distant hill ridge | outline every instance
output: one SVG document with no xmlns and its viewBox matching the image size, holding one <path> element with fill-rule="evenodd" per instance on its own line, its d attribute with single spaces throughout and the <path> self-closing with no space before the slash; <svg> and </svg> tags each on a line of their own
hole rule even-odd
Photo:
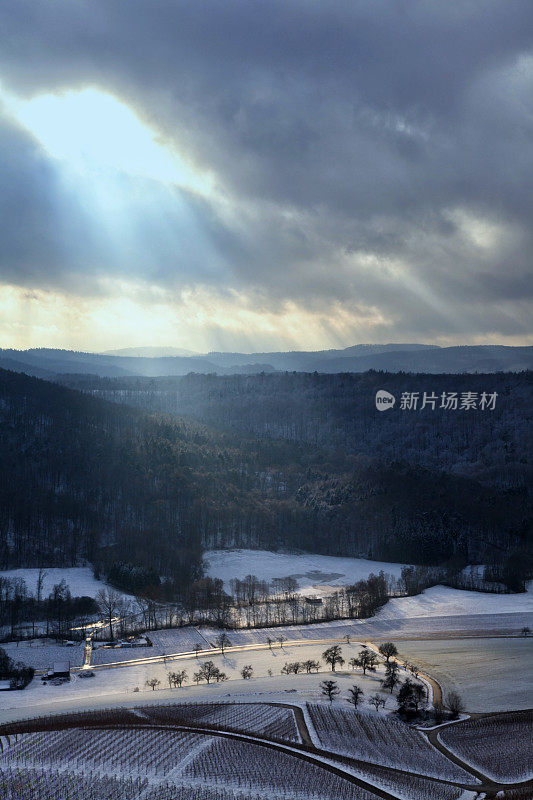
<svg viewBox="0 0 533 800">
<path fill-rule="evenodd" d="M 413 343 L 391 343 L 387 344 L 358 344 L 340 350 L 240 353 L 212 352 L 204 354 L 177 355 L 180 348 L 130 348 L 104 353 L 95 353 L 47 348 L 34 348 L 26 350 L 0 349 L 0 367 L 40 377 L 69 374 L 92 374 L 100 377 L 165 376 L 179 376 L 193 373 L 226 375 L 281 371 L 332 373 L 351 372 L 364 372 L 372 369 L 393 372 L 434 373 L 516 372 L 533 369 L 533 346 L 486 345 L 442 347 L 436 345 Z"/>
</svg>

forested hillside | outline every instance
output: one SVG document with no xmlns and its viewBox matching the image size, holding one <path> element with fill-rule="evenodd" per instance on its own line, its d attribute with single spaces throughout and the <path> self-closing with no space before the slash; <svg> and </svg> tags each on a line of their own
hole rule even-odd
<svg viewBox="0 0 533 800">
<path fill-rule="evenodd" d="M 434 564 L 523 561 L 529 521 L 525 491 L 516 481 L 513 490 L 490 487 L 468 478 L 394 457 L 346 436 L 332 423 L 331 402 L 312 386 L 326 376 L 298 376 L 309 388 L 289 402 L 289 387 L 271 386 L 271 394 L 259 391 L 262 375 L 242 384 L 194 377 L 182 379 L 196 414 L 208 418 L 207 408 L 221 412 L 218 425 L 139 411 L 35 378 L 0 370 L 0 416 L 1 425 L 0 566 L 74 565 L 84 559 L 106 565 L 125 561 L 169 577 L 177 592 L 200 572 L 202 547 L 250 546 L 264 548 L 293 548 L 336 555 L 349 555 Z M 176 393 L 175 386 L 169 394 L 120 395 L 121 399 L 163 405 Z M 357 426 L 370 437 L 369 409 Z M 232 407 L 233 426 L 221 424 Z M 457 457 L 460 447 L 448 448 Z M 420 431 L 412 436 L 430 436 Z"/>
<path fill-rule="evenodd" d="M 35 378 L 0 370 L 0 465 L 2 476 L 0 491 L 0 567 L 55 565 L 77 565 L 82 559 L 131 560 L 133 552 L 135 561 L 167 574 L 179 585 L 199 574 L 201 561 L 201 528 L 193 522 L 197 517 L 202 481 L 191 477 L 192 464 L 202 465 L 202 439 L 178 424 L 163 425 L 136 410 L 121 408 Z"/>
<path fill-rule="evenodd" d="M 302 442 L 355 455 L 406 462 L 473 478 L 488 485 L 510 490 L 523 490 L 532 484 L 530 436 L 533 406 L 533 372 L 468 375 L 418 375 L 371 372 L 361 374 L 309 374 L 295 373 L 221 376 L 192 374 L 181 378 L 155 378 L 99 379 L 92 376 L 63 376 L 61 380 L 105 398 L 158 412 L 188 416 L 248 435 Z M 443 393 L 473 393 L 479 398 L 483 392 L 497 393 L 494 409 L 446 410 L 439 407 Z M 396 397 L 395 407 L 385 412 L 376 411 L 375 396 L 377 389 L 386 389 Z M 399 403 L 403 392 L 418 393 L 418 409 L 402 410 Z M 421 408 L 424 392 L 437 396 L 435 407 Z"/>
</svg>

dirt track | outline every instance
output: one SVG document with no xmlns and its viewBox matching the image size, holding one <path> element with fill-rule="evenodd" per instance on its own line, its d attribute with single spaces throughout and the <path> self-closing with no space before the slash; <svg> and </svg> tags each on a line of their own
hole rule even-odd
<svg viewBox="0 0 533 800">
<path fill-rule="evenodd" d="M 435 679 L 428 675 L 421 672 L 418 672 L 418 677 L 429 683 L 432 689 L 433 704 L 438 703 L 443 704 L 443 696 L 441 686 Z M 379 648 L 375 643 L 367 641 L 365 645 L 382 657 L 379 652 Z M 391 657 L 391 660 L 400 665 L 404 662 L 396 657 Z"/>
</svg>

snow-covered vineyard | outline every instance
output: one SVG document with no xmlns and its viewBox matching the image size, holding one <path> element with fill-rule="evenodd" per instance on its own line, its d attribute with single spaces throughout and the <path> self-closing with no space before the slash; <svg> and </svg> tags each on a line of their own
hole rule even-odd
<svg viewBox="0 0 533 800">
<path fill-rule="evenodd" d="M 280 800 L 315 798 L 319 800 L 372 800 L 374 795 L 317 766 L 302 761 L 286 753 L 278 753 L 248 742 L 227 741 L 206 735 L 155 731 L 94 731 L 70 730 L 65 731 L 25 734 L 6 746 L 1 758 L 0 787 L 6 800 L 15 800 L 17 790 L 24 784 L 24 797 L 30 797 L 28 786 L 37 800 L 55 800 L 59 796 L 77 797 L 81 800 L 100 800 L 104 796 L 114 800 L 140 798 L 154 800 L 198 797 L 207 800 L 254 800 L 268 796 Z"/>
<path fill-rule="evenodd" d="M 407 727 L 404 723 L 372 713 L 359 713 L 342 708 L 330 708 L 324 705 L 308 704 L 309 715 L 322 747 L 354 758 L 400 769 L 407 769 L 431 777 L 444 778 L 466 783 L 472 782 L 471 776 L 432 747 L 420 732 Z"/>
<path fill-rule="evenodd" d="M 505 782 L 524 781 L 533 778 L 533 757 L 532 738 L 533 712 L 524 712 L 510 713 L 504 716 L 490 716 L 466 721 L 459 725 L 453 725 L 446 728 L 439 734 L 439 740 L 461 758 L 493 779 Z"/>
<path fill-rule="evenodd" d="M 161 705 L 135 710 L 138 715 L 143 716 L 151 722 L 165 724 L 201 724 L 215 727 L 230 731 L 236 731 L 260 734 L 270 738 L 279 739 L 289 742 L 301 742 L 293 708 L 257 703 L 190 703 L 178 705 Z"/>
<path fill-rule="evenodd" d="M 323 707 L 307 706 L 305 738 L 319 739 L 321 748 L 304 745 L 295 714 L 303 709 L 267 704 L 203 704 L 150 705 L 118 712 L 101 712 L 44 718 L 16 726 L 0 736 L 0 795 L 7 800 L 56 800 L 59 796 L 83 800 L 222 800 L 262 800 L 267 796 L 276 800 L 374 800 L 378 797 L 402 800 L 471 800 L 479 795 L 476 778 L 430 747 L 422 735 L 410 730 L 405 737 L 399 736 L 399 723 L 373 715 Z M 348 753 L 338 734 L 340 729 L 347 729 Z M 32 724 L 41 729 L 31 732 Z"/>
</svg>

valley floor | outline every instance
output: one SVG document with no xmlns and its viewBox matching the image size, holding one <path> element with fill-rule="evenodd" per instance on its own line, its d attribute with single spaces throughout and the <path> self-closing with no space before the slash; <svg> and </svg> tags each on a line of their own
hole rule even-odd
<svg viewBox="0 0 533 800">
<path fill-rule="evenodd" d="M 38 668 L 62 654 L 73 654 L 72 681 L 59 686 L 44 685 L 37 675 L 26 690 L 0 692 L 0 793 L 12 800 L 55 800 L 59 795 L 78 800 L 99 800 L 103 796 L 124 800 L 286 800 L 470 800 L 483 797 L 528 797 L 533 771 L 527 751 L 532 715 L 510 710 L 526 708 L 531 694 L 530 664 L 533 642 L 520 634 L 523 627 L 533 628 L 532 595 L 485 595 L 434 586 L 418 597 L 393 599 L 372 619 L 228 631 L 231 644 L 223 655 L 216 645 L 217 629 L 190 627 L 149 632 L 152 648 L 94 648 L 90 655 L 94 677 L 82 678 L 83 647 L 68 648 L 51 645 L 7 644 L 9 655 L 21 657 L 26 647 Z M 418 732 L 396 719 L 396 697 L 382 690 L 384 664 L 365 676 L 348 664 L 366 642 L 376 646 L 387 639 L 395 642 L 402 658 L 417 665 L 431 703 L 431 682 L 425 676 L 436 679 L 444 691 L 458 689 L 468 712 L 509 710 L 495 715 L 454 723 L 438 731 Z M 227 682 L 195 685 L 192 676 L 208 658 L 227 675 Z M 285 662 L 321 660 L 319 673 L 281 675 Z M 345 661 L 333 674 L 321 656 L 332 643 L 339 643 Z M 322 694 L 320 682 L 332 678 L 341 692 L 332 705 Z M 167 673 L 184 669 L 189 677 L 183 688 L 168 689 Z M 348 691 L 355 683 L 365 692 L 357 712 L 347 703 Z M 377 712 L 368 701 L 377 692 L 385 699 L 385 708 Z M 239 671 L 251 664 L 254 677 L 244 681 Z M 96 715 L 93 724 L 78 715 L 88 711 Z M 154 691 L 145 684 L 152 677 L 160 681 Z M 28 732 L 13 733 L 13 726 L 26 724 Z M 64 731 L 60 715 L 69 714 Z M 38 732 L 50 724 L 55 731 Z M 401 678 L 410 674 L 402 667 Z"/>
</svg>

